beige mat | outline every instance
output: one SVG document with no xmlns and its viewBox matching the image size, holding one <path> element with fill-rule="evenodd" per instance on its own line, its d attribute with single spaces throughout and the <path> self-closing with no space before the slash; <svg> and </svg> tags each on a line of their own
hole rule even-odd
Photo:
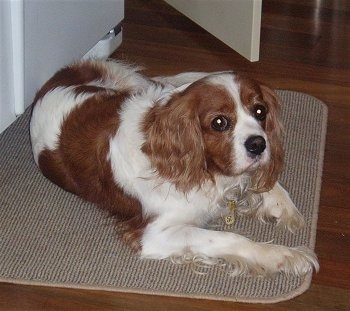
<svg viewBox="0 0 350 311">
<path fill-rule="evenodd" d="M 28 133 L 29 110 L 0 136 L 0 281 L 14 283 L 117 291 L 247 302 L 275 302 L 292 298 L 308 289 L 312 277 L 311 273 L 304 278 L 280 276 L 272 279 L 229 276 L 218 268 L 212 268 L 202 275 L 194 272 L 189 266 L 174 264 L 168 261 L 141 260 L 119 241 L 111 221 L 102 211 L 53 185 L 40 174 L 32 159 Z M 293 199 L 305 217 L 307 226 L 296 234 L 277 232 L 273 225 L 265 225 L 247 218 L 239 218 L 236 225 L 237 229 L 245 232 L 256 241 L 269 241 L 290 246 L 304 245 L 314 248 L 316 231 L 327 117 L 327 108 L 321 101 L 304 94 L 287 91 L 279 91 L 283 104 L 283 116 L 286 132 L 285 142 L 286 154 L 286 165 L 281 181 L 290 192 Z"/>
</svg>

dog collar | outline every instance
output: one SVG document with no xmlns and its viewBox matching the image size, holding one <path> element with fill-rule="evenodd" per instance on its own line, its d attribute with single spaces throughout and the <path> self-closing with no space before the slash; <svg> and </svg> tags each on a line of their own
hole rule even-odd
<svg viewBox="0 0 350 311">
<path fill-rule="evenodd" d="M 252 211 L 257 209 L 262 203 L 262 195 L 253 191 L 251 187 L 251 181 L 250 177 L 246 177 L 242 179 L 240 184 L 233 186 L 229 187 L 224 191 L 223 196 L 219 203 L 219 205 L 223 210 L 221 219 L 222 218 L 226 225 L 234 225 L 236 218 L 236 214 L 247 214 Z"/>
</svg>

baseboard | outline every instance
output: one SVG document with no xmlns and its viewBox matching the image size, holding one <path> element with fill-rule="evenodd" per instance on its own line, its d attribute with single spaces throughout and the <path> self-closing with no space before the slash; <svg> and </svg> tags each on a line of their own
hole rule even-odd
<svg viewBox="0 0 350 311">
<path fill-rule="evenodd" d="M 109 57 L 114 51 L 122 42 L 122 27 L 119 25 L 113 29 L 105 36 L 91 49 L 81 58 L 84 59 L 95 58 L 101 59 L 105 59 Z"/>
</svg>

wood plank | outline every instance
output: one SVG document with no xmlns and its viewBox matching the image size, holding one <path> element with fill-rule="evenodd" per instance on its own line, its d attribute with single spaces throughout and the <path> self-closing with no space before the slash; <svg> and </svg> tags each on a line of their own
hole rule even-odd
<svg viewBox="0 0 350 311">
<path fill-rule="evenodd" d="M 138 310 L 147 311 L 168 311 L 191 310 L 210 311 L 214 310 L 227 311 L 235 310 L 256 311 L 276 311 L 280 310 L 287 311 L 303 311 L 307 310 L 318 311 L 324 310 L 331 311 L 345 311 L 350 309 L 350 300 L 344 299 L 350 292 L 343 289 L 326 286 L 312 285 L 308 292 L 290 301 L 266 305 L 257 304 L 235 303 L 219 301 L 144 295 L 126 293 L 95 291 L 42 287 L 18 285 L 14 285 L 3 283 L 0 286 L 0 310 L 8 311 L 49 310 L 53 311 L 60 310 L 64 311 L 69 310 L 76 310 L 93 311 L 97 310 L 112 311 L 134 311 Z"/>
</svg>

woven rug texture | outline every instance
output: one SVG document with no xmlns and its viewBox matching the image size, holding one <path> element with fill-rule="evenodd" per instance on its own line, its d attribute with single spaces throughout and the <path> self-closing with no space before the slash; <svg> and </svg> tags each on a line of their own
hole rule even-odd
<svg viewBox="0 0 350 311">
<path fill-rule="evenodd" d="M 303 278 L 280 275 L 271 279 L 244 276 L 232 277 L 218 267 L 196 271 L 188 265 L 175 264 L 168 260 L 142 260 L 119 240 L 113 220 L 98 208 L 61 189 L 43 177 L 33 161 L 29 139 L 29 119 L 30 113 L 29 109 L 0 136 L 0 281 L 13 283 L 140 293 L 246 302 L 270 303 L 290 299 L 309 289 L 312 273 Z M 286 163 L 280 182 L 287 188 L 306 221 L 306 227 L 295 234 L 278 230 L 271 224 L 263 224 L 253 219 L 238 216 L 234 229 L 244 233 L 255 241 L 272 241 L 276 244 L 295 246 L 305 245 L 313 249 L 315 244 L 317 220 L 327 121 L 327 107 L 320 100 L 305 94 L 289 91 L 278 91 L 282 101 L 285 132 L 284 143 L 286 154 Z"/>
</svg>

